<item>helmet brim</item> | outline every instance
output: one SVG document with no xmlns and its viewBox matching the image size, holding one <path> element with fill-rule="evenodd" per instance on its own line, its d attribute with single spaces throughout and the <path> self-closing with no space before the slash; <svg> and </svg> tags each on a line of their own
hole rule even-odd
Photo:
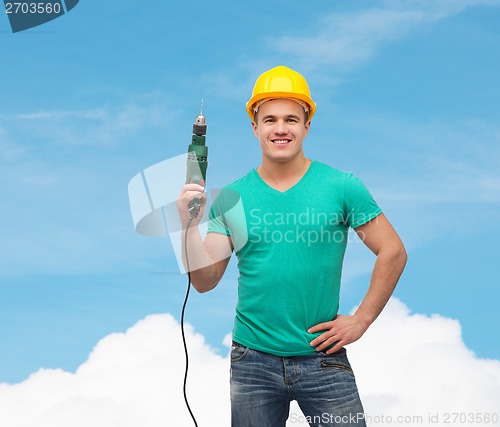
<svg viewBox="0 0 500 427">
<path fill-rule="evenodd" d="M 254 107 L 257 103 L 266 99 L 277 99 L 281 98 L 294 99 L 300 100 L 309 106 L 308 117 L 309 121 L 315 113 L 316 109 L 316 103 L 312 101 L 312 99 L 306 95 L 303 95 L 299 93 L 281 92 L 268 92 L 266 93 L 261 93 L 257 94 L 250 99 L 246 104 L 246 109 L 249 116 L 253 121 L 255 117 Z"/>
</svg>

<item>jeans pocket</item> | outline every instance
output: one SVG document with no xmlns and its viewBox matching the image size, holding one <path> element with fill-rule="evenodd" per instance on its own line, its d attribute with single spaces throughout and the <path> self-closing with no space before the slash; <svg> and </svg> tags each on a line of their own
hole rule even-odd
<svg viewBox="0 0 500 427">
<path fill-rule="evenodd" d="M 321 361 L 321 367 L 324 368 L 333 368 L 345 370 L 351 372 L 353 372 L 351 367 L 342 363 L 340 363 L 336 361 L 331 361 L 327 359 L 325 359 Z"/>
<path fill-rule="evenodd" d="M 338 352 L 331 354 L 322 353 L 322 358 L 320 364 L 321 368 L 330 368 L 341 369 L 346 371 L 353 372 L 353 371 L 347 358 L 345 349 L 341 348 Z"/>
<path fill-rule="evenodd" d="M 248 353 L 250 349 L 249 348 L 237 343 L 233 343 L 231 347 L 231 352 L 230 354 L 231 362 L 238 362 L 244 359 Z"/>
</svg>

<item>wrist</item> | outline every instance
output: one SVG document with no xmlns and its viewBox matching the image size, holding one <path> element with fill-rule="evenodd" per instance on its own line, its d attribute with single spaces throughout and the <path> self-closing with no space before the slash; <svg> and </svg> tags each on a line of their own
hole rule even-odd
<svg viewBox="0 0 500 427">
<path fill-rule="evenodd" d="M 365 327 L 366 330 L 372 324 L 375 319 L 363 310 L 362 311 L 361 307 L 354 313 L 354 317 Z"/>
</svg>

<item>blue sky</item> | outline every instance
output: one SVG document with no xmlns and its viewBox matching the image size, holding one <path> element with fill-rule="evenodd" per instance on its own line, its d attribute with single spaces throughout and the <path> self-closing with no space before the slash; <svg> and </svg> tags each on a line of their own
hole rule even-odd
<svg viewBox="0 0 500 427">
<path fill-rule="evenodd" d="M 3 55 L 0 72 L 0 193 L 2 204 L 0 227 L 0 382 L 18 383 L 42 367 L 73 371 L 84 362 L 98 341 L 109 334 L 126 330 L 148 314 L 169 313 L 179 318 L 187 278 L 176 273 L 176 262 L 169 239 L 142 237 L 135 232 L 129 210 L 127 182 L 141 170 L 186 150 L 202 96 L 208 126 L 207 143 L 210 149 L 208 184 L 217 189 L 259 164 L 260 152 L 244 108 L 257 75 L 271 67 L 285 64 L 305 74 L 318 107 L 305 147 L 307 156 L 341 169 L 353 171 L 362 178 L 403 238 L 409 253 L 409 263 L 395 294 L 412 312 L 458 319 L 464 344 L 480 358 L 500 359 L 498 325 L 500 208 L 500 0 L 424 1 L 317 1 L 307 4 L 272 0 L 261 4 L 228 2 L 156 2 L 145 5 L 134 2 L 91 2 L 82 0 L 69 14 L 39 27 L 12 35 L 6 15 L 0 15 L 0 43 Z M 205 295 L 192 294 L 187 313 L 188 320 L 212 347 L 225 351 L 221 341 L 232 328 L 237 273 L 234 261 L 217 289 Z M 373 257 L 358 244 L 348 249 L 341 308 L 346 313 L 359 303 L 367 287 Z"/>
</svg>

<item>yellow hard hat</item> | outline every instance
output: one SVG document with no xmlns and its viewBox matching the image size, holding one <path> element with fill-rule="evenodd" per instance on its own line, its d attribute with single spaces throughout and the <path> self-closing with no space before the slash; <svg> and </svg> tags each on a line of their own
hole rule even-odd
<svg viewBox="0 0 500 427">
<path fill-rule="evenodd" d="M 296 100 L 303 105 L 305 104 L 308 111 L 308 118 L 310 121 L 316 110 L 316 105 L 311 98 L 310 91 L 306 80 L 301 74 L 285 66 L 278 66 L 265 72 L 258 77 L 254 86 L 251 99 L 246 104 L 246 110 L 252 120 L 254 120 L 255 112 L 255 106 L 260 105 L 259 102 L 267 99 L 282 98 L 287 98 Z"/>
</svg>

